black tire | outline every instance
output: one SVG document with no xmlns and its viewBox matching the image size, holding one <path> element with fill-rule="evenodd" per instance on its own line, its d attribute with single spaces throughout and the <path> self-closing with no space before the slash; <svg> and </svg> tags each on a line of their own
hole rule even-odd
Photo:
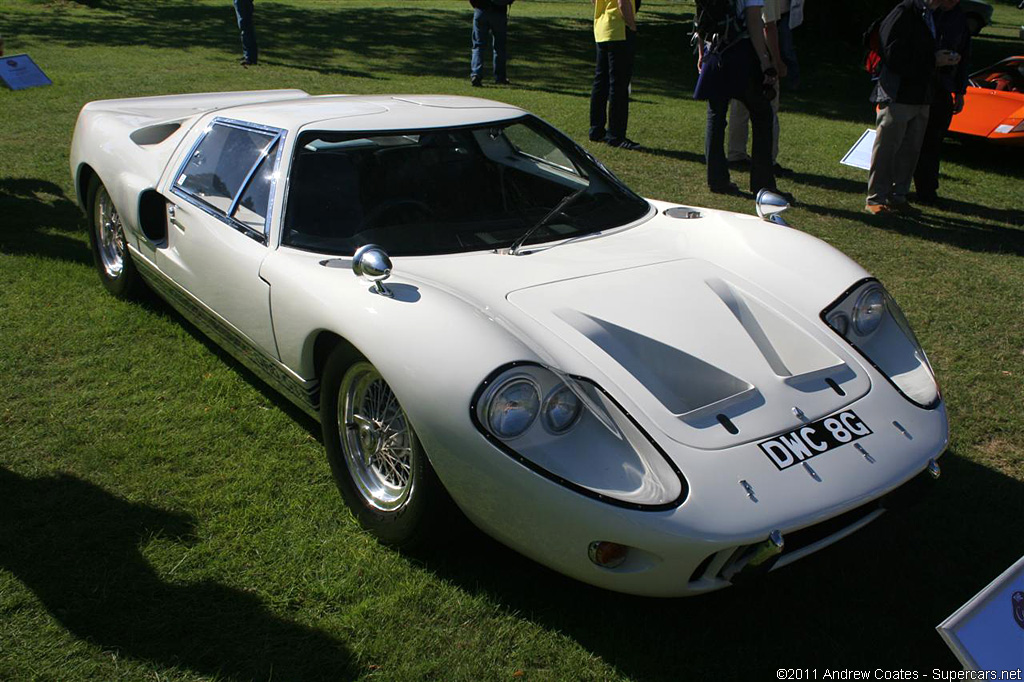
<svg viewBox="0 0 1024 682">
<path fill-rule="evenodd" d="M 120 217 L 106 189 L 97 176 L 93 176 L 90 181 L 87 193 L 86 204 L 88 211 L 90 245 L 96 269 L 105 288 L 116 297 L 124 299 L 136 298 L 142 287 L 141 279 L 128 251 Z"/>
<path fill-rule="evenodd" d="M 334 479 L 343 499 L 363 527 L 386 544 L 408 550 L 419 549 L 436 538 L 454 506 L 433 469 L 412 427 L 386 382 L 370 362 L 339 347 L 329 357 L 322 375 L 320 409 L 323 440 Z M 394 408 L 385 417 L 369 405 L 378 394 Z M 370 413 L 374 425 L 370 425 L 362 412 Z M 402 473 L 408 474 L 407 484 L 402 484 Z M 364 400 L 351 395 L 364 395 L 369 396 Z"/>
</svg>

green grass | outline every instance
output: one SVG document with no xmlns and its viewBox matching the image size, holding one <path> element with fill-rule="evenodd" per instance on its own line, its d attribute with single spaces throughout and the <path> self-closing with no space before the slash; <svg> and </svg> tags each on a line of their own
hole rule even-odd
<svg viewBox="0 0 1024 682">
<path fill-rule="evenodd" d="M 770 576 L 763 585 L 686 600 L 649 600 L 602 592 L 554 574 L 472 532 L 456 547 L 411 558 L 384 548 L 360 531 L 334 489 L 314 424 L 159 303 L 120 303 L 104 293 L 94 273 L 66 162 L 78 108 L 93 99 L 179 92 L 295 87 L 314 93 L 437 92 L 478 95 L 468 84 L 469 9 L 462 0 L 297 0 L 256 4 L 262 67 L 242 70 L 230 2 L 111 2 L 99 7 L 0 0 L 0 28 L 10 54 L 28 51 L 54 81 L 53 87 L 0 94 L 0 679 L 80 680 L 311 679 L 730 679 L 783 667 L 957 668 L 933 627 L 1024 552 L 1024 201 L 1020 152 L 959 141 L 946 143 L 941 191 L 950 207 L 880 222 L 862 214 L 866 175 L 837 161 L 873 119 L 857 50 L 797 33 L 807 89 L 783 97 L 781 161 L 799 172 L 781 185 L 801 201 L 788 215 L 792 224 L 841 248 L 882 279 L 902 304 L 936 367 L 952 417 L 952 439 L 941 482 L 920 506 L 886 518 L 840 544 Z M 692 5 L 645 0 L 629 134 L 650 150 L 636 153 L 588 146 L 644 196 L 750 212 L 753 201 L 707 194 L 702 163 L 704 106 L 690 99 L 695 73 L 683 26 Z M 532 109 L 579 140 L 585 140 L 592 55 L 588 2 L 523 0 L 512 7 L 511 88 L 485 88 L 481 94 Z M 1015 33 L 1024 16 L 1004 2 L 975 49 L 976 67 L 1024 50 Z"/>
</svg>

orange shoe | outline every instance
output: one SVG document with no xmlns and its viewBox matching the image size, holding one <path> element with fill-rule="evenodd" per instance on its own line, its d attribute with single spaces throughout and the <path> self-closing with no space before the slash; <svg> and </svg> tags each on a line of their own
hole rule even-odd
<svg viewBox="0 0 1024 682">
<path fill-rule="evenodd" d="M 866 204 L 864 208 L 865 212 L 874 215 L 890 214 L 894 212 L 892 208 L 885 204 Z"/>
</svg>

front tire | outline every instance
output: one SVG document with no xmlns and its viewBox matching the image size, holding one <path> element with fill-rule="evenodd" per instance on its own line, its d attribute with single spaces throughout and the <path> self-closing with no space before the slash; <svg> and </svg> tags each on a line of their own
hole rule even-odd
<svg viewBox="0 0 1024 682">
<path fill-rule="evenodd" d="M 127 243 L 121 218 L 107 190 L 97 177 L 92 177 L 89 186 L 86 204 L 89 210 L 89 234 L 94 263 L 104 287 L 113 295 L 123 299 L 134 298 L 139 292 L 141 281 L 127 248 Z"/>
<path fill-rule="evenodd" d="M 390 387 L 373 365 L 361 357 L 356 359 L 339 347 L 329 357 L 323 373 L 321 388 L 321 419 L 323 439 L 335 482 L 344 500 L 362 526 L 386 544 L 407 549 L 420 547 L 434 537 L 448 503 L 447 494 L 432 468 L 409 420 Z"/>
</svg>

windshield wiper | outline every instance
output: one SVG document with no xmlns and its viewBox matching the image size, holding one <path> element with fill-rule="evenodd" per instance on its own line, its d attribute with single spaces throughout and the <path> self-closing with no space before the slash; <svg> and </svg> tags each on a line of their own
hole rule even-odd
<svg viewBox="0 0 1024 682">
<path fill-rule="evenodd" d="M 513 242 L 508 252 L 510 255 L 519 256 L 519 250 L 528 238 L 551 221 L 556 216 L 561 213 L 566 209 L 589 189 L 589 185 L 566 196 L 549 212 L 545 215 L 534 225 Z"/>
</svg>

